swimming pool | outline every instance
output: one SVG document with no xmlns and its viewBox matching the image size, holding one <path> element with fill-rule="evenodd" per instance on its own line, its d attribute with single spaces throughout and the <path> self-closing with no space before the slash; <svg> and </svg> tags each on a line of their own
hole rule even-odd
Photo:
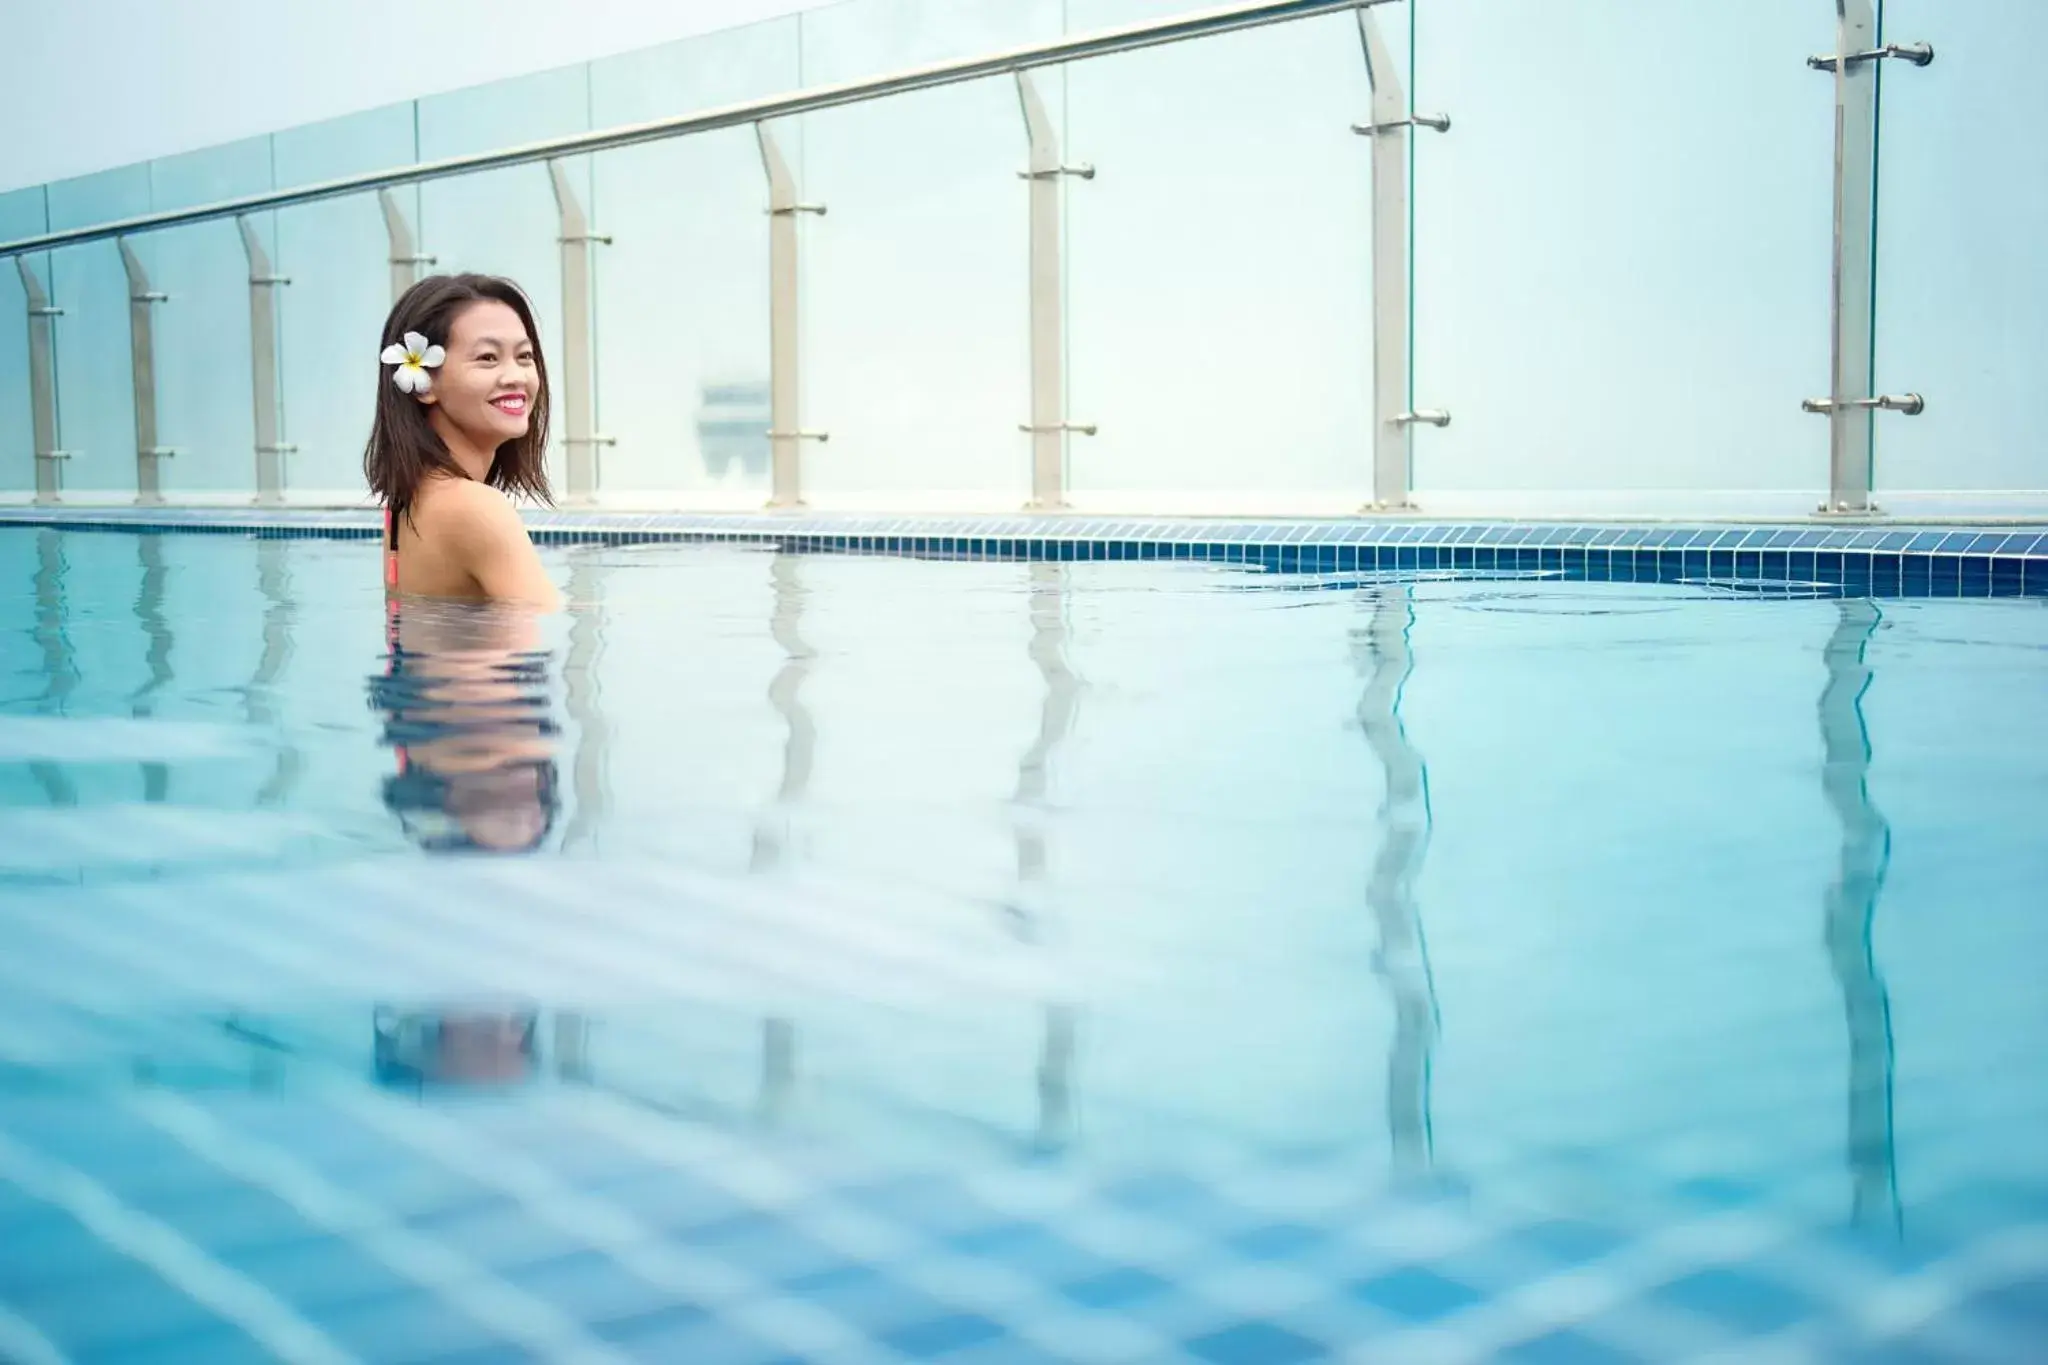
<svg viewBox="0 0 2048 1365">
<path fill-rule="evenodd" d="M 1260 564 L 1003 561 L 780 553 L 731 545 L 546 546 L 573 608 L 538 630 L 451 608 L 386 619 L 372 542 L 0 528 L 0 1360 L 1119 1360 L 1877 1358 L 2030 1359 L 2048 1329 L 2048 915 L 2048 600 L 2031 596 L 1922 598 L 1742 574 L 1588 583 L 1532 562 L 1270 572 Z"/>
</svg>

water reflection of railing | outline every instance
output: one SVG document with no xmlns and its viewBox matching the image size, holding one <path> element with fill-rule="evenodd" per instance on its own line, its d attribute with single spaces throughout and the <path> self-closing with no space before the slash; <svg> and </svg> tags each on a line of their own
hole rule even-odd
<svg viewBox="0 0 2048 1365">
<path fill-rule="evenodd" d="M 1883 893 L 1891 852 L 1890 826 L 1871 798 L 1868 779 L 1873 752 L 1862 702 L 1874 676 L 1866 657 L 1869 641 L 1883 618 L 1874 602 L 1848 598 L 1838 603 L 1838 620 L 1825 648 L 1827 679 L 1818 706 L 1824 758 L 1823 789 L 1843 832 L 1837 874 L 1825 895 L 1825 940 L 1831 967 L 1841 992 L 1848 1037 L 1850 1066 L 1845 1150 L 1852 1183 L 1852 1210 L 1857 1222 L 1896 1222 L 1899 1216 L 1892 1099 L 1894 1058 L 1888 995 L 1874 958 L 1872 936 L 1875 909 Z"/>
<path fill-rule="evenodd" d="M 802 800 L 811 779 L 817 727 L 803 698 L 803 686 L 815 666 L 817 654 L 800 633 L 807 594 L 802 579 L 800 555 L 778 554 L 769 560 L 772 595 L 770 634 L 784 656 L 768 687 L 768 702 L 786 729 L 776 793 L 755 824 L 750 866 L 757 873 L 781 868 L 789 851 L 791 813 Z"/>
<path fill-rule="evenodd" d="M 266 603 L 262 621 L 262 649 L 258 665 L 245 694 L 248 720 L 253 725 L 274 726 L 279 717 L 274 701 L 277 685 L 293 655 L 292 635 L 297 609 L 290 578 L 288 540 L 260 539 L 256 542 L 258 590 Z M 256 797 L 258 807 L 269 808 L 286 802 L 303 769 L 303 757 L 288 735 L 275 731 L 271 737 L 277 749 L 273 770 Z"/>
<path fill-rule="evenodd" d="M 564 852 L 590 848 L 609 809 L 607 770 L 610 732 L 601 705 L 601 687 L 597 670 L 602 656 L 607 619 L 604 592 L 606 572 L 597 554 L 584 554 L 571 561 L 568 590 L 571 611 L 564 671 L 565 708 L 577 734 L 571 769 L 572 816 L 561 841 Z"/>
<path fill-rule="evenodd" d="M 1430 1102 L 1431 1066 L 1439 1015 L 1415 886 L 1428 846 L 1432 822 L 1425 763 L 1409 737 L 1400 713 L 1404 689 L 1414 668 L 1410 633 L 1414 622 L 1413 587 L 1389 587 L 1372 595 L 1366 626 L 1353 632 L 1353 657 L 1366 682 L 1355 713 L 1383 774 L 1384 794 L 1378 817 L 1380 844 L 1369 878 L 1366 900 L 1379 932 L 1375 968 L 1385 983 L 1395 1020 L 1387 1073 L 1386 1110 L 1395 1172 L 1404 1176 L 1426 1173 L 1434 1160 Z"/>
<path fill-rule="evenodd" d="M 803 698 L 803 686 L 815 666 L 817 651 L 803 638 L 801 626 L 808 595 L 802 580 L 801 556 L 777 553 L 769 562 L 772 596 L 770 634 L 784 656 L 769 685 L 768 701 L 786 728 L 780 773 L 774 798 L 756 824 L 749 868 L 757 874 L 780 870 L 790 852 L 792 810 L 801 802 L 810 784 L 817 727 Z M 791 1103 L 796 1083 L 797 1034 L 795 1021 L 783 1015 L 769 1015 L 762 1020 L 760 1079 L 755 1102 L 755 1118 L 766 1125 L 780 1122 Z"/>
<path fill-rule="evenodd" d="M 163 611 L 167 571 L 164 559 L 164 546 L 161 537 L 141 536 L 136 542 L 141 574 L 133 611 L 147 643 L 145 662 L 150 678 L 130 696 L 131 715 L 138 719 L 153 715 L 156 695 L 170 682 L 172 675 L 170 656 L 174 641 Z M 169 767 L 160 761 L 146 761 L 142 765 L 145 803 L 163 803 L 168 799 Z"/>
<path fill-rule="evenodd" d="M 1049 852 L 1047 828 L 1051 760 L 1070 733 L 1077 715 L 1080 683 L 1067 658 L 1069 569 L 1059 564 L 1035 563 L 1030 566 L 1029 608 L 1032 627 L 1029 654 L 1044 684 L 1038 734 L 1020 760 L 1014 800 L 1018 893 L 1013 905 L 1019 936 L 1044 948 L 1059 929 L 1048 892 Z M 1078 1010 L 1070 1000 L 1050 999 L 1044 1003 L 1045 1016 L 1037 1084 L 1039 1106 L 1036 1144 L 1043 1150 L 1065 1145 L 1072 1133 Z"/>
<path fill-rule="evenodd" d="M 37 567 L 33 582 L 35 617 L 30 633 L 42 657 L 42 673 L 46 683 L 38 708 L 47 714 L 64 715 L 71 695 L 81 680 L 70 638 L 65 586 L 66 560 L 61 532 L 44 529 L 36 534 Z M 79 799 L 76 787 L 61 765 L 38 759 L 29 764 L 31 774 L 51 807 L 74 807 Z"/>
</svg>

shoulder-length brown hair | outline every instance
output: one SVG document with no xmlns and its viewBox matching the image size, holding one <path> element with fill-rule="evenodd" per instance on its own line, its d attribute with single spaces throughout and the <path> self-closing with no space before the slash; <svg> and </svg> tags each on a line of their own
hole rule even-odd
<svg viewBox="0 0 2048 1365">
<path fill-rule="evenodd" d="M 408 331 L 424 335 L 430 344 L 446 345 L 455 316 L 471 304 L 490 300 L 508 305 L 519 316 L 531 341 L 538 381 L 527 433 L 498 447 L 486 481 L 501 490 L 529 495 L 544 503 L 553 502 L 544 465 L 549 413 L 548 373 L 531 305 L 521 289 L 509 279 L 466 273 L 430 276 L 414 284 L 392 307 L 384 324 L 378 350 L 401 342 Z M 428 406 L 392 383 L 390 367 L 379 365 L 374 421 L 364 455 L 364 472 L 371 491 L 392 511 L 393 523 L 409 515 L 422 480 L 437 472 L 460 477 L 462 473 L 428 419 Z"/>
</svg>

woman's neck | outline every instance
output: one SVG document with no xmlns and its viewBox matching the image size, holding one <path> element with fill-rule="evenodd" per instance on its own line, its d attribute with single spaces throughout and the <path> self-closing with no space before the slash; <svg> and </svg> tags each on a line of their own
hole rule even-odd
<svg viewBox="0 0 2048 1365">
<path fill-rule="evenodd" d="M 429 414 L 429 423 L 441 439 L 453 462 L 463 475 L 474 481 L 485 482 L 495 461 L 496 449 L 485 449 L 470 439 L 452 423 L 447 421 L 437 409 Z"/>
</svg>

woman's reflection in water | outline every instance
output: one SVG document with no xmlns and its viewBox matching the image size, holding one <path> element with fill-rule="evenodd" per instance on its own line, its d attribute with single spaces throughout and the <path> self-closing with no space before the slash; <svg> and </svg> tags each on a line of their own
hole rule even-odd
<svg viewBox="0 0 2048 1365">
<path fill-rule="evenodd" d="M 383 784 L 383 799 L 412 841 L 429 852 L 522 853 L 543 847 L 560 813 L 556 753 L 558 728 L 551 714 L 550 652 L 542 646 L 543 620 L 528 608 L 396 598 L 390 603 L 386 670 L 369 681 L 371 705 L 384 716 L 383 742 L 394 750 L 397 770 Z"/>
<path fill-rule="evenodd" d="M 555 721 L 551 714 L 550 653 L 542 645 L 543 620 L 527 608 L 396 598 L 390 603 L 385 670 L 369 680 L 370 704 L 383 715 L 382 742 L 394 751 L 396 771 L 383 782 L 383 800 L 413 843 L 432 853 L 505 854 L 531 852 L 543 847 L 559 816 Z M 539 1063 L 537 1006 L 522 1002 L 442 1001 L 410 1006 L 379 1003 L 372 1016 L 373 1068 L 379 1084 L 401 1088 L 519 1084 L 533 1080 Z"/>
</svg>

